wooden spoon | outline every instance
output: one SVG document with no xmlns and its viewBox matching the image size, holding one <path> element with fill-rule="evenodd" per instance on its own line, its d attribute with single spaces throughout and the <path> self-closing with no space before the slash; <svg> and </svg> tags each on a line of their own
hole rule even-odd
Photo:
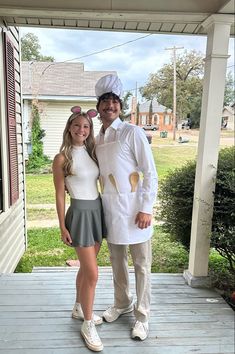
<svg viewBox="0 0 235 354">
<path fill-rule="evenodd" d="M 138 172 L 134 172 L 130 174 L 129 177 L 130 182 L 131 186 L 131 192 L 135 192 L 136 190 L 137 185 L 139 180 L 139 174 Z"/>
<path fill-rule="evenodd" d="M 103 195 L 104 188 L 103 176 L 102 178 L 102 176 L 99 176 L 99 180 L 100 190 Z"/>
<path fill-rule="evenodd" d="M 115 178 L 112 174 L 109 174 L 109 177 L 110 181 L 115 188 L 118 194 L 119 194 L 119 192 Z"/>
</svg>

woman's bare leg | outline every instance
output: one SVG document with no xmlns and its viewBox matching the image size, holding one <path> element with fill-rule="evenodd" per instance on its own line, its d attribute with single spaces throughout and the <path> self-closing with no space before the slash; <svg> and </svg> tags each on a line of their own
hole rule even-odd
<svg viewBox="0 0 235 354">
<path fill-rule="evenodd" d="M 89 247 L 77 247 L 76 250 L 80 263 L 80 268 L 77 277 L 77 282 L 79 289 L 79 294 L 77 302 L 81 303 L 82 308 L 84 315 L 84 320 L 91 320 L 92 316 L 95 291 L 95 289 L 98 277 L 98 269 L 96 259 L 99 249 L 97 245 Z"/>
<path fill-rule="evenodd" d="M 80 266 L 78 273 L 77 272 L 76 283 L 76 303 L 80 303 L 79 291 L 82 275 L 81 267 Z M 101 246 L 101 244 L 96 242 L 94 248 L 95 248 L 96 258 L 98 254 Z"/>
</svg>

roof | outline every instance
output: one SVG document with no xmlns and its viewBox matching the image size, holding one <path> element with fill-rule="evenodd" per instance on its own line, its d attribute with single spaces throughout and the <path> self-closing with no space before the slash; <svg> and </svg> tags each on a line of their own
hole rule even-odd
<svg viewBox="0 0 235 354">
<path fill-rule="evenodd" d="M 155 99 L 153 100 L 152 101 L 152 109 L 153 113 L 161 113 L 166 111 L 167 109 L 166 107 L 158 103 L 159 102 Z M 139 105 L 139 111 L 140 113 L 145 112 L 149 112 L 149 109 L 151 101 L 149 100 L 144 102 Z"/>
<path fill-rule="evenodd" d="M 116 74 L 116 71 L 85 71 L 83 63 L 77 62 L 78 63 L 42 62 L 22 62 L 22 89 L 23 95 L 42 96 L 56 96 L 54 95 L 66 96 L 96 97 L 95 92 L 95 85 L 99 78 L 110 73 Z"/>
<path fill-rule="evenodd" d="M 226 111 L 231 115 L 234 115 L 235 113 L 235 108 L 232 106 L 224 106 L 223 111 L 224 114 Z"/>
<path fill-rule="evenodd" d="M 36 0 L 32 1 L 26 0 L 0 0 L 0 19 L 8 26 L 31 26 L 54 28 L 72 28 L 83 29 L 136 32 L 155 33 L 190 34 L 198 35 L 205 34 L 206 30 L 204 24 L 211 16 L 217 16 L 218 20 L 222 19 L 232 24 L 231 31 L 231 35 L 234 35 L 234 0 L 142 0 L 129 1 L 117 0 L 104 0 L 100 1 L 94 0 L 57 0 Z"/>
</svg>

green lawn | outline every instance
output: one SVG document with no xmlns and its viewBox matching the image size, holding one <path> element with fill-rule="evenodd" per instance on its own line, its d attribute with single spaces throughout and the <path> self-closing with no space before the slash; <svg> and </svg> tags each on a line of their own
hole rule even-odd
<svg viewBox="0 0 235 354">
<path fill-rule="evenodd" d="M 180 167 L 186 163 L 190 160 L 195 159 L 197 151 L 197 146 L 192 146 L 180 145 L 178 146 L 163 146 L 153 147 L 152 149 L 155 162 L 158 173 L 159 179 L 160 180 L 165 176 L 166 176 L 169 171 L 178 167 Z"/>
<path fill-rule="evenodd" d="M 182 166 L 187 160 L 194 159 L 196 155 L 196 146 L 178 145 L 174 146 L 160 146 L 152 148 L 154 157 L 156 164 L 160 180 L 167 174 L 169 170 L 178 167 Z M 28 204 L 55 204 L 55 196 L 54 191 L 53 178 L 52 174 L 42 174 L 38 175 L 26 174 L 26 183 L 27 191 L 26 196 Z"/>
<path fill-rule="evenodd" d="M 59 228 L 37 228 L 28 230 L 28 246 L 27 250 L 21 259 L 16 269 L 16 272 L 31 272 L 34 266 L 65 266 L 68 259 L 77 259 L 74 249 L 64 245 L 61 241 Z M 152 243 L 153 247 L 153 257 L 152 272 L 182 272 L 187 267 L 188 257 L 188 252 L 177 242 L 172 242 L 167 234 L 165 234 L 159 225 L 155 230 Z M 110 259 L 106 241 L 104 241 L 98 256 L 98 266 L 110 266 Z M 129 263 L 131 266 L 131 259 Z"/>
<path fill-rule="evenodd" d="M 74 249 L 64 245 L 61 241 L 59 228 L 37 228 L 28 230 L 28 247 L 17 266 L 15 272 L 20 272 L 27 273 L 32 271 L 33 267 L 65 266 L 68 259 L 77 259 Z M 188 251 L 178 242 L 172 240 L 170 236 L 164 232 L 161 226 L 155 226 L 154 233 L 152 240 L 152 251 L 153 257 L 152 268 L 152 272 L 167 273 L 182 273 L 188 266 Z M 210 268 L 210 273 L 214 285 L 223 290 L 230 291 L 234 288 L 234 279 L 228 271 L 228 262 L 223 258 L 216 251 L 212 250 L 210 256 L 209 264 Z M 110 266 L 110 259 L 106 241 L 104 240 L 100 251 L 98 255 L 98 266 Z M 129 265 L 132 265 L 130 257 L 129 259 Z"/>
<path fill-rule="evenodd" d="M 55 202 L 55 195 L 52 174 L 43 174 L 37 175 L 27 174 L 26 177 L 26 200 L 28 204 L 54 204 Z"/>
</svg>

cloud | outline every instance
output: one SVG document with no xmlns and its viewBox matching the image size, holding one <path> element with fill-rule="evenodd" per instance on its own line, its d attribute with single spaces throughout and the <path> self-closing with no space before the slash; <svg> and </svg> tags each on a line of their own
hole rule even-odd
<svg viewBox="0 0 235 354">
<path fill-rule="evenodd" d="M 135 90 L 136 85 L 141 86 L 147 82 L 150 74 L 159 70 L 164 64 L 169 62 L 172 54 L 165 48 L 174 46 L 179 47 L 183 46 L 186 51 L 195 50 L 205 55 L 206 49 L 206 36 L 176 35 L 155 34 L 148 36 L 142 33 L 106 32 L 108 31 L 88 31 L 76 30 L 28 28 L 21 28 L 22 35 L 28 32 L 34 33 L 39 39 L 42 54 L 53 56 L 56 61 L 64 61 L 76 58 L 122 44 L 129 41 L 134 41 L 107 51 L 77 60 L 83 62 L 85 70 L 103 71 L 114 70 L 117 72 L 123 82 L 124 90 Z M 231 56 L 228 61 L 228 65 L 234 65 L 234 41 L 230 39 L 229 52 Z M 137 39 L 145 36 L 147 37 L 135 41 Z M 234 66 L 229 69 L 234 72 Z"/>
</svg>

